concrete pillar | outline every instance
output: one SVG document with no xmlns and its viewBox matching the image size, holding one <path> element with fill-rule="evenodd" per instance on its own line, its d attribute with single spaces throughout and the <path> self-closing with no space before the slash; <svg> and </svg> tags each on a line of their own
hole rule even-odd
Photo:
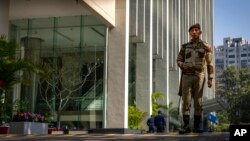
<svg viewBox="0 0 250 141">
<path fill-rule="evenodd" d="M 39 38 L 29 37 L 25 37 L 21 39 L 21 40 L 23 44 L 25 52 L 25 58 L 26 58 L 32 62 L 32 63 L 36 64 L 40 62 L 40 52 L 41 44 L 43 40 Z M 32 86 L 30 90 L 29 91 L 30 97 L 29 97 L 31 101 L 31 105 L 30 109 L 33 113 L 35 110 L 38 88 L 38 83 L 37 81 L 39 80 L 37 76 L 38 75 L 33 74 L 31 75 L 27 75 L 29 76 L 32 83 Z M 29 78 L 24 78 L 27 79 Z M 24 77 L 26 77 L 25 75 Z"/>
<path fill-rule="evenodd" d="M 136 59 L 136 104 L 137 108 L 144 112 L 147 112 L 148 115 L 147 118 L 152 114 L 152 108 L 151 110 L 152 104 L 151 100 L 152 90 L 152 64 L 153 59 L 152 46 L 152 0 L 148 0 L 150 1 L 145 1 L 145 42 L 143 43 L 139 43 L 137 44 Z"/>
<path fill-rule="evenodd" d="M 130 14 L 130 25 L 129 29 L 130 39 L 130 43 L 144 43 L 145 41 L 145 15 L 146 11 L 145 6 L 146 6 L 145 4 L 147 0 L 134 0 L 130 1 L 130 12 L 134 14 Z"/>
<path fill-rule="evenodd" d="M 169 65 L 168 60 L 169 62 L 168 39 L 168 23 L 167 25 L 168 19 L 167 21 L 168 15 L 168 4 L 166 0 L 161 0 L 163 1 L 158 1 L 158 13 L 156 17 L 157 17 L 157 26 L 152 26 L 157 29 L 153 29 L 155 32 L 155 30 L 159 31 L 153 36 L 157 36 L 157 40 L 153 40 L 153 45 L 157 45 L 157 49 L 154 49 L 154 60 L 155 58 L 154 65 L 154 79 L 155 83 L 154 88 L 155 88 L 154 92 L 160 92 L 164 95 L 164 99 L 161 101 L 159 101 L 160 104 L 168 106 L 170 101 L 169 98 Z M 166 132 L 169 132 L 169 113 L 167 110 L 163 110 L 165 111 L 161 111 L 166 115 Z M 159 43 L 154 43 L 157 42 Z"/>
<path fill-rule="evenodd" d="M 8 37 L 9 27 L 9 0 L 0 0 L 0 35 L 6 35 L 4 36 Z"/>
<path fill-rule="evenodd" d="M 116 26 L 109 31 L 108 43 L 108 47 L 107 64 L 108 71 L 107 72 L 107 98 L 106 103 L 107 107 L 106 112 L 107 117 L 106 122 L 106 128 L 128 128 L 128 73 L 129 51 L 129 0 L 116 0 L 115 11 L 116 12 L 115 19 Z"/>
</svg>

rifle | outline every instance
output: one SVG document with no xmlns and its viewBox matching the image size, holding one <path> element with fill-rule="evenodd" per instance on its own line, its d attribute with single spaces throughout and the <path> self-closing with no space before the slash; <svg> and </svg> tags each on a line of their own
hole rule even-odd
<svg viewBox="0 0 250 141">
<path fill-rule="evenodd" d="M 179 97 L 178 110 L 178 115 L 180 115 L 180 107 L 181 103 L 182 91 L 182 85 L 183 73 L 181 73 L 181 78 L 179 86 L 179 92 L 178 93 Z"/>
<path fill-rule="evenodd" d="M 178 115 L 180 115 L 180 110 L 181 100 L 181 96 L 179 96 L 178 111 Z"/>
<path fill-rule="evenodd" d="M 182 85 L 183 73 L 181 73 L 181 80 L 180 81 L 178 95 L 181 96 L 182 96 Z"/>
</svg>

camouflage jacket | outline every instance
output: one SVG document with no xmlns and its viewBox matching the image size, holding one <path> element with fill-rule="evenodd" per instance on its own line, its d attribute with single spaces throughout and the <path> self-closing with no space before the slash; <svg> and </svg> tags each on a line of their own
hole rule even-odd
<svg viewBox="0 0 250 141">
<path fill-rule="evenodd" d="M 204 75 L 205 68 L 207 65 L 207 69 L 208 79 L 212 79 L 214 75 L 214 71 L 213 58 L 212 48 L 206 43 L 204 41 L 200 40 L 200 41 L 196 43 L 192 42 L 188 42 L 188 43 L 182 45 L 181 49 L 177 57 L 177 63 L 180 68 L 181 68 L 183 73 L 186 74 L 190 74 L 199 75 L 203 74 Z M 183 67 L 183 63 L 189 67 L 185 69 Z"/>
</svg>

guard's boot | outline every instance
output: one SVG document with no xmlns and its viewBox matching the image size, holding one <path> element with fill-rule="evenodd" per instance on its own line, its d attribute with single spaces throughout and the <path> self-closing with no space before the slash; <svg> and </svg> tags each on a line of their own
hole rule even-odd
<svg viewBox="0 0 250 141">
<path fill-rule="evenodd" d="M 203 131 L 200 127 L 201 116 L 196 116 L 195 114 L 194 119 L 194 128 L 193 132 L 198 133 L 203 133 Z"/>
<path fill-rule="evenodd" d="M 184 124 L 183 128 L 179 131 L 179 134 L 184 134 L 192 132 L 191 131 L 189 126 L 189 122 L 190 118 L 189 115 L 183 115 L 183 120 Z"/>
</svg>

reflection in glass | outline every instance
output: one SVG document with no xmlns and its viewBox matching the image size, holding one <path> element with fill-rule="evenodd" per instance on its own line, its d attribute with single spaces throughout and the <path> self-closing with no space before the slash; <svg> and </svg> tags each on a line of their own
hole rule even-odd
<svg viewBox="0 0 250 141">
<path fill-rule="evenodd" d="M 18 57 L 22 57 L 40 65 L 48 71 L 48 78 L 44 79 L 29 73 L 24 72 L 22 76 L 23 77 L 30 81 L 29 85 L 22 85 L 19 91 L 20 92 L 14 95 L 20 95 L 20 100 L 26 100 L 29 102 L 28 111 L 33 112 L 39 112 L 45 114 L 51 121 L 56 126 L 64 127 L 66 125 L 73 129 L 79 129 L 102 128 L 103 122 L 103 105 L 104 89 L 103 85 L 104 73 L 104 61 L 106 34 L 106 26 L 93 16 L 71 16 L 69 17 L 60 17 L 50 18 L 30 19 L 14 20 L 10 22 L 11 31 L 10 32 L 10 39 L 16 41 L 20 46 L 18 50 Z"/>
</svg>

